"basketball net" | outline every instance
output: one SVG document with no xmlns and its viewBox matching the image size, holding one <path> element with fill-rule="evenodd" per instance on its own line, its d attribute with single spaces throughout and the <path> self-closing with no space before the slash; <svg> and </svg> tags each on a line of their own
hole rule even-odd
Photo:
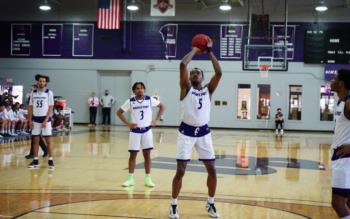
<svg viewBox="0 0 350 219">
<path fill-rule="evenodd" d="M 259 70 L 261 78 L 268 78 L 268 74 L 270 67 L 270 65 L 269 65 L 263 64 L 265 65 L 261 65 L 259 66 Z"/>
</svg>

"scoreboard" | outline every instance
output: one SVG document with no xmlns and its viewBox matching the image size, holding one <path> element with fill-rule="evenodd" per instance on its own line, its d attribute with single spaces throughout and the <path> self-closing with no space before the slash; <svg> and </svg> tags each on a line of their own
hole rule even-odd
<svg viewBox="0 0 350 219">
<path fill-rule="evenodd" d="M 350 31 L 339 31 L 333 30 L 335 31 L 327 31 L 326 35 L 326 39 L 325 46 L 326 47 L 325 62 L 328 64 L 350 64 Z"/>
<path fill-rule="evenodd" d="M 319 30 L 306 30 L 305 34 L 304 53 L 304 63 L 312 63 L 340 64 L 350 64 L 350 31 L 346 30 L 325 30 L 327 31 Z"/>
</svg>

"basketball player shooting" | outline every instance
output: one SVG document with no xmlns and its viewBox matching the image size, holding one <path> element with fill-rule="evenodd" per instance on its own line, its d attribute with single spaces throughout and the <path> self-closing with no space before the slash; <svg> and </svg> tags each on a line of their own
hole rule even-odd
<svg viewBox="0 0 350 219">
<path fill-rule="evenodd" d="M 177 150 L 177 168 L 176 173 L 173 179 L 172 188 L 172 196 L 169 217 L 173 219 L 179 217 L 177 205 L 177 200 L 182 184 L 182 179 L 185 173 L 187 163 L 191 157 L 192 148 L 194 145 L 199 156 L 199 160 L 203 161 L 208 174 L 207 180 L 208 192 L 208 200 L 206 206 L 207 211 L 211 217 L 215 218 L 220 217 L 215 206 L 214 199 L 217 183 L 215 164 L 215 157 L 210 130 L 207 124 L 210 119 L 210 113 L 211 97 L 217 87 L 222 75 L 221 68 L 215 56 L 211 50 L 213 43 L 209 37 L 200 33 L 194 37 L 192 41 L 192 50 L 186 55 L 183 58 L 180 65 L 180 98 L 182 110 L 182 122 L 179 128 Z M 202 83 L 204 79 L 203 71 L 198 68 L 192 69 L 188 75 L 187 67 L 189 63 L 195 55 L 203 54 L 207 53 L 212 63 L 215 73 L 208 84 L 203 87 Z"/>
</svg>

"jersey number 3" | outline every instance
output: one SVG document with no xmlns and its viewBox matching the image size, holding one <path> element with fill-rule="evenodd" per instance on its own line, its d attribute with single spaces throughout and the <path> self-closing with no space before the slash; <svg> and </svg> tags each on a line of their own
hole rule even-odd
<svg viewBox="0 0 350 219">
<path fill-rule="evenodd" d="M 141 117 L 140 120 L 143 120 L 144 118 L 144 111 L 142 110 L 139 112 L 141 113 Z"/>
</svg>

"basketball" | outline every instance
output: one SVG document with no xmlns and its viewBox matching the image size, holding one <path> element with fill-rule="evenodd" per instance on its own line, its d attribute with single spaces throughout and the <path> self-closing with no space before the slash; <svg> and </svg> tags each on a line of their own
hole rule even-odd
<svg viewBox="0 0 350 219">
<path fill-rule="evenodd" d="M 203 34 L 199 34 L 195 35 L 192 39 L 192 46 L 195 47 L 199 48 L 202 51 L 206 50 L 207 46 L 208 40 L 209 37 L 207 35 Z"/>
</svg>

